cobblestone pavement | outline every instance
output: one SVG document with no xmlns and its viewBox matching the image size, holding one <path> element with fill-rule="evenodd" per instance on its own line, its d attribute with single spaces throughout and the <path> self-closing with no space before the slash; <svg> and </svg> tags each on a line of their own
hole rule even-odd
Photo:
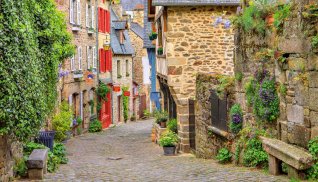
<svg viewBox="0 0 318 182">
<path fill-rule="evenodd" d="M 264 182 L 271 181 L 288 181 L 286 177 L 282 176 L 277 177 L 266 174 L 261 171 L 228 165 L 222 165 L 213 160 L 198 159 L 190 154 L 184 154 L 172 157 L 167 157 L 162 155 L 163 152 L 161 148 L 151 142 L 150 134 L 153 121 L 150 120 L 146 121 L 139 121 L 134 123 L 124 124 L 120 125 L 97 134 L 87 134 L 70 140 L 67 144 L 67 148 L 70 162 L 66 165 L 62 165 L 58 171 L 54 174 L 47 174 L 45 180 L 46 181 L 123 181 L 127 182 L 134 181 L 143 182 L 172 181 L 177 182 L 182 181 L 201 182 L 210 181 L 208 182 L 235 181 L 247 182 L 254 181 Z"/>
</svg>

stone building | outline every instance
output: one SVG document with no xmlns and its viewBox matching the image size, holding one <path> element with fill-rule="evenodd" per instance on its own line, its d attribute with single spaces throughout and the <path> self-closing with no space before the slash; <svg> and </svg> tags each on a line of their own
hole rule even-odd
<svg viewBox="0 0 318 182">
<path fill-rule="evenodd" d="M 128 22 L 125 20 L 120 20 L 120 15 L 118 16 L 112 8 L 111 15 L 111 37 L 112 59 L 112 79 L 114 87 L 120 87 L 120 90 L 113 91 L 112 97 L 113 111 L 113 123 L 117 123 L 125 121 L 124 120 L 123 105 L 123 88 L 127 87 L 130 94 L 129 99 L 129 109 L 128 120 L 132 116 L 137 114 L 132 112 L 134 112 L 133 105 L 135 104 L 132 96 L 134 87 L 132 78 L 133 72 L 132 73 L 133 67 L 132 68 L 133 61 L 134 49 L 133 49 L 128 32 Z"/>
<path fill-rule="evenodd" d="M 70 1 L 59 2 L 59 9 L 67 14 L 67 26 L 69 31 L 73 33 L 73 41 L 76 48 L 75 55 L 70 59 L 65 61 L 62 67 L 63 71 L 67 71 L 70 73 L 62 78 L 61 95 L 61 100 L 68 101 L 74 110 L 74 117 L 78 117 L 83 119 L 82 126 L 85 132 L 88 128 L 91 117 L 96 117 L 96 109 L 89 105 L 96 101 L 95 90 L 98 84 L 97 79 L 98 64 L 97 61 L 98 58 L 96 41 L 97 33 L 96 23 L 97 21 L 97 3 L 93 0 L 78 1 L 76 0 L 70 0 Z"/>
<path fill-rule="evenodd" d="M 189 152 L 190 148 L 194 148 L 194 118 L 192 114 L 193 106 L 191 100 L 195 99 L 196 87 L 195 88 L 196 78 L 196 73 L 200 72 L 205 73 L 214 72 L 227 75 L 233 75 L 234 71 L 233 59 L 234 43 L 234 34 L 232 28 L 224 28 L 229 21 L 229 17 L 236 13 L 236 8 L 239 4 L 239 0 L 225 1 L 214 1 L 210 0 L 202 1 L 197 1 L 153 0 L 152 5 L 157 6 L 155 15 L 156 29 L 158 36 L 156 40 L 156 64 L 157 77 L 162 98 L 161 100 L 164 110 L 168 111 L 170 118 L 177 118 L 178 122 L 178 132 L 181 139 L 181 151 L 185 152 Z M 219 24 L 214 24 L 220 16 L 223 19 Z"/>
</svg>

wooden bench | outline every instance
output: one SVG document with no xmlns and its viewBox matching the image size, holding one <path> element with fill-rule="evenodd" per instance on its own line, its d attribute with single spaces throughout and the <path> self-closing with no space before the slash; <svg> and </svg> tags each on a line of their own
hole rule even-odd
<svg viewBox="0 0 318 182">
<path fill-rule="evenodd" d="M 33 150 L 27 161 L 28 173 L 29 178 L 32 179 L 43 179 L 44 175 L 47 171 L 47 163 L 48 153 L 48 149 L 37 149 Z"/>
<path fill-rule="evenodd" d="M 269 154 L 269 160 L 268 158 L 269 166 L 269 173 L 273 175 L 279 175 L 281 170 L 281 162 L 285 162 L 288 166 L 288 176 L 291 178 L 301 179 L 304 177 L 303 172 L 303 170 L 305 170 L 309 168 L 313 165 L 314 161 L 312 155 L 305 150 L 292 145 L 286 143 L 280 140 L 261 137 L 261 138 L 263 145 L 264 150 Z"/>
</svg>

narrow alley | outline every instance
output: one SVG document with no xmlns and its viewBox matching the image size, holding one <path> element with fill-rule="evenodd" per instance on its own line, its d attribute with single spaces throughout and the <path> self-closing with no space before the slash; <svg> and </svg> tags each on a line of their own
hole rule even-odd
<svg viewBox="0 0 318 182">
<path fill-rule="evenodd" d="M 141 121 L 120 125 L 97 134 L 87 134 L 70 140 L 67 144 L 68 155 L 70 162 L 66 165 L 61 165 L 59 170 L 55 173 L 51 174 L 47 174 L 44 181 L 125 181 L 196 181 L 263 181 L 288 181 L 286 177 L 281 176 L 277 177 L 268 175 L 260 170 L 255 170 L 239 167 L 235 167 L 232 165 L 222 165 L 213 160 L 198 159 L 190 154 L 181 154 L 171 157 L 162 156 L 162 148 L 156 145 L 151 142 L 150 134 L 153 121 L 148 119 L 147 121 Z"/>
</svg>

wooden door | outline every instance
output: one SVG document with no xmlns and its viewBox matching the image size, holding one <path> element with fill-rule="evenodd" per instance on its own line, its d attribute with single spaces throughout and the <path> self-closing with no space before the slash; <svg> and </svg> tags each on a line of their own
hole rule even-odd
<svg viewBox="0 0 318 182">
<path fill-rule="evenodd" d="M 102 124 L 103 129 L 108 128 L 111 124 L 111 100 L 110 93 L 108 93 L 107 96 L 107 101 L 102 102 L 102 107 L 100 113 L 100 120 Z"/>
<path fill-rule="evenodd" d="M 139 114 L 140 118 L 143 118 L 144 116 L 144 112 L 147 108 L 147 106 L 146 95 L 142 95 L 141 97 L 140 95 L 139 106 Z"/>
</svg>

